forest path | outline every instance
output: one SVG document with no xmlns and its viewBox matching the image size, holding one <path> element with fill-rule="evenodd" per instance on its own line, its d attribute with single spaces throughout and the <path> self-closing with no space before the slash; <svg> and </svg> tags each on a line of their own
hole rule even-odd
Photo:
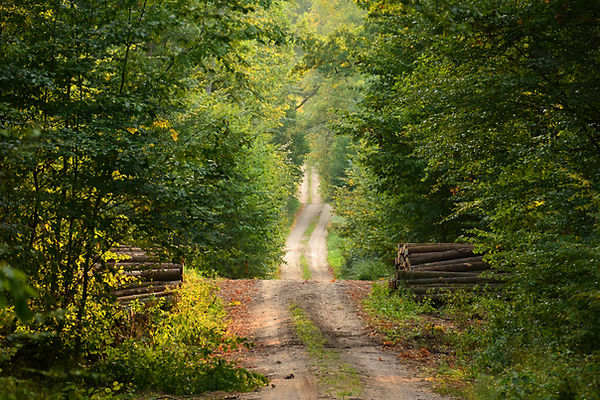
<svg viewBox="0 0 600 400">
<path fill-rule="evenodd" d="M 239 399 L 283 400 L 318 399 L 412 399 L 431 400 L 444 398 L 427 390 L 426 384 L 409 369 L 400 363 L 394 353 L 379 346 L 371 337 L 365 323 L 360 316 L 357 302 L 349 294 L 356 289 L 368 290 L 370 282 L 334 281 L 329 273 L 327 263 L 326 230 L 331 214 L 329 206 L 322 203 L 318 192 L 318 177 L 313 173 L 311 187 L 303 182 L 300 198 L 305 204 L 310 196 L 312 203 L 304 205 L 287 242 L 287 253 L 279 280 L 262 280 L 230 281 L 225 285 L 235 288 L 246 285 L 253 288 L 246 300 L 247 318 L 236 322 L 256 345 L 242 356 L 242 365 L 268 376 L 271 385 L 254 392 L 239 394 Z M 301 310 L 304 321 L 311 321 L 318 329 L 309 334 L 310 340 L 302 340 L 297 333 L 291 309 Z M 302 268 L 299 261 L 303 254 L 307 258 L 312 279 L 302 281 Z M 303 234 L 317 216 L 318 221 L 309 239 Z"/>
</svg>

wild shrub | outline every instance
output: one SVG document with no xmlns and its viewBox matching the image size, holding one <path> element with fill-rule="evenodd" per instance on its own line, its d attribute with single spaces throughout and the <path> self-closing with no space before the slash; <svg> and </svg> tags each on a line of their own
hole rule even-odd
<svg viewBox="0 0 600 400">
<path fill-rule="evenodd" d="M 232 337 L 226 333 L 225 312 L 222 304 L 215 294 L 215 287 L 201 279 L 189 275 L 182 289 L 178 291 L 176 304 L 173 309 L 167 312 L 155 307 L 147 313 L 155 320 L 147 325 L 147 331 L 137 338 L 132 337 L 108 349 L 99 369 L 107 381 L 131 382 L 138 388 L 154 389 L 173 394 L 195 394 L 210 390 L 249 390 L 266 383 L 265 377 L 240 368 L 223 358 L 222 353 L 236 348 L 244 343 L 241 339 Z M 142 305 L 133 305 L 132 315 L 142 310 Z"/>
</svg>

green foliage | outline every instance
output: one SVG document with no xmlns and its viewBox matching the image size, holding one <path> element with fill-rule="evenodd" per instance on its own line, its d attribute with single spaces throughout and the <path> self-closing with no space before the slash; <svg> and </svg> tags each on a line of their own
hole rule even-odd
<svg viewBox="0 0 600 400">
<path fill-rule="evenodd" d="M 194 212 L 191 217 L 183 213 L 179 222 L 191 236 L 189 242 L 194 243 L 194 249 L 189 257 L 193 267 L 206 271 L 212 270 L 229 277 L 266 276 L 274 272 L 281 257 L 285 238 L 288 201 L 292 194 L 293 175 L 283 155 L 279 154 L 267 135 L 256 135 L 252 128 L 255 115 L 244 108 L 227 102 L 228 94 L 216 92 L 210 94 L 200 93 L 194 98 L 188 114 L 181 116 L 180 137 L 187 144 L 175 158 L 174 176 L 182 185 L 181 190 L 195 194 L 188 199 L 181 199 L 191 204 L 181 203 L 175 206 Z M 206 185 L 207 178 L 211 180 L 211 186 Z"/>
<path fill-rule="evenodd" d="M 587 371 L 595 371 L 599 342 L 600 320 L 598 320 L 600 5 L 589 1 L 566 2 L 561 0 L 523 2 L 457 1 L 391 1 L 359 2 L 368 14 L 362 32 L 363 39 L 353 40 L 345 60 L 356 60 L 356 70 L 365 74 L 362 101 L 337 122 L 336 132 L 354 137 L 358 152 L 335 199 L 336 211 L 346 219 L 338 232 L 354 251 L 345 253 L 349 261 L 394 254 L 391 244 L 405 241 L 452 241 L 461 237 L 475 243 L 495 269 L 512 273 L 501 311 L 486 322 L 494 335 L 472 333 L 502 362 L 491 369 L 499 379 L 495 382 L 504 388 L 500 398 L 582 398 L 598 397 L 595 379 L 585 389 L 579 383 L 588 378 Z M 322 73 L 333 74 L 337 58 L 312 57 Z M 527 349 L 540 357 L 532 357 L 532 363 L 523 362 L 523 354 L 513 349 Z M 580 367 L 573 367 L 568 358 L 579 361 Z M 548 388 L 533 389 L 547 380 Z M 543 369 L 554 371 L 552 379 Z M 511 377 L 498 383 L 502 375 Z"/>
<path fill-rule="evenodd" d="M 93 266 L 112 245 L 130 240 L 175 249 L 217 247 L 227 240 L 263 238 L 258 247 L 244 243 L 227 251 L 234 253 L 224 271 L 240 265 L 240 253 L 252 254 L 257 262 L 257 271 L 244 271 L 249 275 L 268 274 L 278 256 L 279 216 L 285 200 L 278 185 L 292 191 L 291 166 L 272 165 L 283 158 L 263 134 L 283 111 L 261 98 L 244 109 L 245 127 L 237 129 L 227 141 L 228 116 L 235 112 L 232 97 L 250 91 L 260 79 L 241 67 L 235 72 L 233 65 L 248 65 L 238 51 L 252 43 L 264 51 L 269 43 L 283 43 L 284 32 L 263 15 L 268 2 L 216 1 L 201 7 L 195 0 L 171 2 L 103 1 L 81 1 L 68 3 L 35 1 L 3 3 L 1 7 L 0 84 L 0 148 L 1 192 L 0 258 L 24 272 L 39 296 L 32 305 L 35 311 L 65 310 L 67 316 L 74 312 L 78 333 L 86 318 L 89 296 L 106 297 L 110 289 L 102 274 L 92 273 Z M 271 113 L 259 132 L 246 130 L 254 117 Z M 230 204 L 226 201 L 248 192 L 249 203 Z M 232 214 L 246 217 L 242 224 L 224 226 Z M 191 108 L 206 114 L 198 118 L 186 117 L 183 110 Z M 200 139 L 204 150 L 199 160 L 189 156 L 198 146 Z M 273 193 L 271 208 L 262 203 L 262 193 Z M 194 99 L 206 100 L 213 108 L 194 105 Z M 57 322 L 52 329 L 62 331 L 69 322 Z M 247 164 L 237 163 L 249 154 L 255 155 Z M 211 96 L 219 88 L 227 94 Z M 277 179 L 268 179 L 277 170 Z"/>
<path fill-rule="evenodd" d="M 99 400 L 133 399 L 132 395 L 126 391 L 123 384 L 115 381 L 105 387 L 89 388 L 83 387 L 72 382 L 66 385 L 59 386 L 48 386 L 48 381 L 36 382 L 31 380 L 19 379 L 12 377 L 0 377 L 0 383 L 3 387 L 2 400 L 19 400 L 23 399 L 40 400 L 84 399 Z"/>
<path fill-rule="evenodd" d="M 296 217 L 297 214 L 301 207 L 301 204 L 297 197 L 291 196 L 288 198 L 287 207 L 287 216 L 286 220 L 287 222 L 287 226 L 290 227 L 295 223 Z"/>
<path fill-rule="evenodd" d="M 332 186 L 338 184 L 348 165 L 347 154 L 349 141 L 349 137 L 337 137 L 330 129 L 331 122 L 338 120 L 340 111 L 353 108 L 359 96 L 353 86 L 361 80 L 356 74 L 348 73 L 331 76 L 311 67 L 325 64 L 327 59 L 334 66 L 328 71 L 342 69 L 347 72 L 352 65 L 345 58 L 349 50 L 348 39 L 354 31 L 359 29 L 363 13 L 352 1 L 346 0 L 325 1 L 319 0 L 299 1 L 297 8 L 294 12 L 295 20 L 294 26 L 295 34 L 302 39 L 302 48 L 298 52 L 299 63 L 295 69 L 301 73 L 300 89 L 298 94 L 297 117 L 297 129 L 306 133 L 310 144 L 311 153 L 309 157 L 312 165 L 318 169 L 320 178 L 320 190 L 324 200 L 328 201 L 332 193 Z"/>
<path fill-rule="evenodd" d="M 267 383 L 265 377 L 239 368 L 221 356 L 218 351 L 232 350 L 243 344 L 239 339 L 229 337 L 226 332 L 225 312 L 221 303 L 215 293 L 215 288 L 205 281 L 190 276 L 178 294 L 178 300 L 174 309 L 167 312 L 156 309 L 154 317 L 150 312 L 152 322 L 147 328 L 149 332 L 141 337 L 128 339 L 108 350 L 99 368 L 108 381 L 130 382 L 138 388 L 146 388 L 174 394 L 197 394 L 205 391 L 222 390 L 250 390 Z M 137 312 L 135 305 L 131 313 Z"/>
<path fill-rule="evenodd" d="M 96 317 L 84 325 L 83 347 L 87 352 L 87 363 L 52 363 L 50 368 L 44 367 L 56 352 L 51 350 L 55 337 L 45 330 L 45 324 L 21 326 L 19 332 L 2 338 L 2 350 L 0 361 L 7 398 L 96 398 L 100 399 L 127 398 L 135 391 L 144 389 L 173 394 L 196 394 L 211 390 L 250 390 L 267 383 L 263 376 L 239 368 L 224 358 L 225 353 L 246 344 L 244 340 L 228 335 L 225 310 L 212 284 L 189 273 L 182 288 L 173 293 L 177 300 L 172 306 L 162 298 L 152 303 L 133 302 L 128 309 L 114 307 L 105 312 L 92 303 L 90 314 Z M 78 337 L 71 333 L 71 338 Z"/>
<path fill-rule="evenodd" d="M 0 271 L 0 309 L 6 307 L 9 302 L 14 305 L 14 311 L 17 317 L 22 320 L 26 320 L 32 317 L 32 315 L 27 303 L 28 299 L 35 296 L 36 292 L 27 284 L 25 275 L 20 271 L 14 269 L 7 265 L 2 265 Z"/>
<path fill-rule="evenodd" d="M 406 214 L 398 212 L 398 201 L 392 196 L 379 193 L 370 186 L 373 178 L 366 169 L 358 164 L 354 164 L 352 168 L 346 171 L 349 177 L 345 179 L 345 185 L 336 189 L 333 199 L 333 206 L 338 217 L 333 221 L 330 229 L 341 237 L 342 254 L 346 260 L 346 272 L 341 275 L 356 278 L 360 275 L 378 278 L 387 275 L 385 269 L 379 266 L 389 264 L 390 255 L 394 254 L 397 244 L 406 233 L 407 225 L 399 216 Z M 369 266 L 377 266 L 373 273 L 368 273 Z M 356 265 L 363 260 L 367 260 L 360 266 Z"/>
<path fill-rule="evenodd" d="M 342 242 L 340 236 L 333 230 L 329 229 L 327 237 L 327 261 L 328 265 L 332 268 L 335 278 L 340 279 L 342 278 L 343 268 L 346 264 L 346 260 L 342 254 L 342 250 L 341 248 Z M 335 221 L 336 216 L 334 216 Z"/>
<path fill-rule="evenodd" d="M 406 343 L 413 345 L 423 344 L 424 333 L 429 330 L 441 336 L 440 330 L 432 326 L 429 327 L 426 320 L 420 316 L 421 313 L 429 312 L 433 309 L 427 304 L 421 304 L 416 302 L 408 290 L 401 288 L 397 292 L 391 293 L 386 281 L 381 281 L 374 284 L 370 296 L 364 300 L 364 305 L 366 310 L 370 317 L 374 319 L 380 328 L 386 336 L 386 339 L 393 342 Z M 423 329 L 426 327 L 430 329 Z"/>
<path fill-rule="evenodd" d="M 111 382 L 123 382 L 180 393 L 196 392 L 218 387 L 245 389 L 264 382 L 262 377 L 234 367 L 219 356 L 217 347 L 238 345 L 236 340 L 226 338 L 220 318 L 202 296 L 215 300 L 207 291 L 195 293 L 188 302 L 185 288 L 172 315 L 161 300 L 157 307 L 128 314 L 116 305 L 111 292 L 127 282 L 105 261 L 108 249 L 117 244 L 131 243 L 161 249 L 161 262 L 185 259 L 188 267 L 235 277 L 270 276 L 283 255 L 288 201 L 295 193 L 306 144 L 303 135 L 289 131 L 284 122 L 295 101 L 290 89 L 296 79 L 288 74 L 294 55 L 282 6 L 261 0 L 217 1 L 96 1 L 51 2 L 35 1 L 1 3 L 0 15 L 0 261 L 14 268 L 3 267 L 0 277 L 1 325 L 0 334 L 0 366 L 14 376 L 5 378 L 16 397 L 110 397 L 119 390 Z M 9 311 L 24 319 L 28 316 L 27 304 L 36 318 L 18 322 Z M 98 366 L 114 365 L 97 375 Z M 193 369 L 194 380 L 183 375 Z M 29 285 L 40 295 L 33 298 Z"/>
<path fill-rule="evenodd" d="M 342 232 L 347 234 L 349 231 L 345 230 L 345 224 L 346 218 L 336 215 L 328 229 L 327 244 L 328 251 L 327 260 L 329 266 L 333 269 L 335 277 L 341 279 L 374 280 L 391 277 L 393 270 L 393 266 L 378 259 L 366 255 L 358 256 L 355 251 L 358 247 L 353 240 L 353 235 L 341 236 Z"/>
<path fill-rule="evenodd" d="M 350 279 L 365 280 L 369 280 L 373 281 L 382 278 L 389 278 L 393 272 L 393 266 L 384 263 L 378 260 L 368 259 L 359 260 L 352 264 L 351 270 L 345 275 Z"/>
<path fill-rule="evenodd" d="M 500 297 L 458 292 L 450 294 L 448 303 L 444 307 L 435 309 L 427 303 L 417 303 L 409 292 L 403 288 L 391 294 L 386 283 L 382 282 L 373 286 L 372 294 L 363 303 L 377 329 L 384 334 L 386 339 L 407 349 L 427 349 L 429 353 L 446 354 L 436 371 L 436 383 L 440 391 L 468 399 L 537 399 L 542 398 L 555 399 L 572 398 L 590 399 L 598 397 L 600 387 L 597 378 L 598 360 L 595 355 L 581 356 L 564 346 L 559 349 L 549 347 L 543 340 L 552 335 L 553 328 L 535 325 L 536 340 L 530 338 L 526 341 L 510 330 L 520 329 L 522 334 L 534 333 L 521 329 L 522 322 L 516 322 L 513 327 L 506 327 L 510 318 L 524 318 L 506 308 L 506 301 Z"/>
<path fill-rule="evenodd" d="M 373 285 L 371 295 L 366 299 L 365 304 L 368 311 L 375 311 L 382 317 L 397 319 L 403 319 L 418 313 L 423 310 L 419 303 L 415 302 L 406 290 L 401 290 L 397 293 L 392 293 L 395 295 L 391 295 L 390 290 L 383 281 Z"/>
</svg>

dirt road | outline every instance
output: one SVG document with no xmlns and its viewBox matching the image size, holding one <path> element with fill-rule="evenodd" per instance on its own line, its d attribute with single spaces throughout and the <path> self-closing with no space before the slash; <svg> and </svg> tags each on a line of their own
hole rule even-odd
<svg viewBox="0 0 600 400">
<path fill-rule="evenodd" d="M 380 347 L 370 337 L 364 323 L 359 316 L 356 304 L 349 296 L 349 288 L 369 283 L 332 280 L 327 267 L 326 228 L 330 218 L 330 207 L 322 203 L 318 191 L 318 177 L 313 173 L 310 188 L 305 179 L 301 189 L 301 201 L 305 203 L 311 198 L 311 204 L 305 204 L 287 241 L 286 265 L 281 266 L 280 280 L 265 280 L 253 282 L 255 291 L 248 307 L 249 321 L 245 321 L 247 333 L 257 345 L 242 360 L 243 364 L 266 375 L 270 381 L 270 385 L 255 392 L 240 395 L 240 399 L 286 400 L 313 399 L 414 399 L 431 400 L 443 398 L 428 391 L 426 385 L 406 367 L 400 364 L 394 354 Z M 297 328 L 298 321 L 290 311 L 290 307 L 303 315 L 299 318 L 317 327 L 308 336 L 312 339 L 301 340 Z M 304 255 L 312 276 L 310 280 L 303 280 L 300 258 Z M 311 224 L 311 220 L 317 222 L 309 239 L 304 235 Z"/>
</svg>

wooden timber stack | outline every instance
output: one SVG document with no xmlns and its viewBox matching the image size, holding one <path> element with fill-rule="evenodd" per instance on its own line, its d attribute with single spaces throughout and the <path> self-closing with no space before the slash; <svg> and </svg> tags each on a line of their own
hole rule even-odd
<svg viewBox="0 0 600 400">
<path fill-rule="evenodd" d="M 489 273 L 483 273 L 491 268 L 483 259 L 483 255 L 473 253 L 474 248 L 471 244 L 453 243 L 400 243 L 398 247 L 398 254 L 395 261 L 396 271 L 392 285 L 395 289 L 400 282 L 419 298 L 427 297 L 436 300 L 442 300 L 449 291 L 483 289 L 487 290 L 497 288 L 502 284 L 504 276 L 497 274 L 493 276 Z"/>
<path fill-rule="evenodd" d="M 117 255 L 116 259 L 109 259 L 104 263 L 104 267 L 113 268 L 122 268 L 123 272 L 126 276 L 136 278 L 134 281 L 112 292 L 121 305 L 126 305 L 135 300 L 144 301 L 160 297 L 170 297 L 173 293 L 173 289 L 180 287 L 183 281 L 183 264 L 179 263 L 166 262 L 162 262 L 156 253 L 151 252 L 147 252 L 138 247 L 124 246 L 119 246 L 109 250 Z"/>
</svg>

